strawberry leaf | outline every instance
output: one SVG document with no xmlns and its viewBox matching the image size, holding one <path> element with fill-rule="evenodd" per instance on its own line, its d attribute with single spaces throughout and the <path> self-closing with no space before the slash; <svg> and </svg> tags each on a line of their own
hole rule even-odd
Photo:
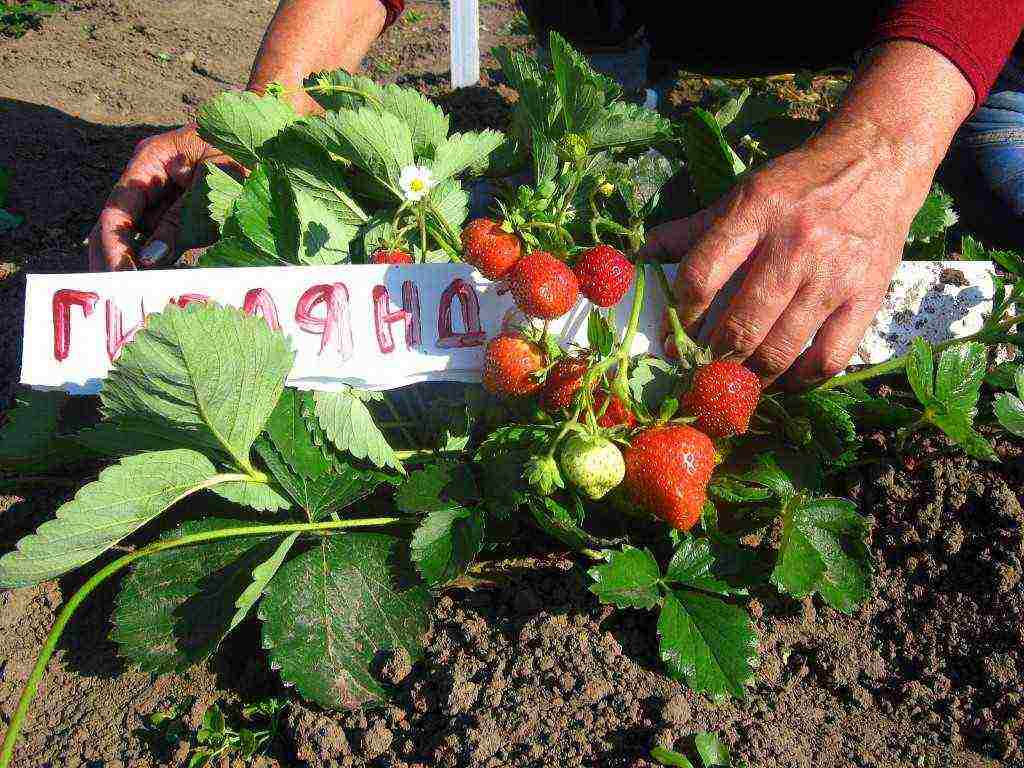
<svg viewBox="0 0 1024 768">
<path fill-rule="evenodd" d="M 950 347 L 943 351 L 939 359 L 935 378 L 934 397 L 950 411 L 970 412 L 977 406 L 981 386 L 987 369 L 987 347 L 977 341 Z"/>
<path fill-rule="evenodd" d="M 780 590 L 799 599 L 817 591 L 832 607 L 849 614 L 869 597 L 872 578 L 872 567 L 867 543 L 868 525 L 851 501 L 837 498 L 807 499 L 797 496 L 784 507 L 782 538 L 778 560 L 770 580 Z"/>
<path fill-rule="evenodd" d="M 238 623 L 236 603 L 253 581 L 253 571 L 275 554 L 283 536 L 247 536 L 217 540 L 163 551 L 140 559 L 124 582 L 116 602 L 111 639 L 118 644 L 120 653 L 147 672 L 166 672 L 182 669 L 206 658 L 213 652 L 227 633 Z M 160 538 L 167 540 L 194 534 L 250 526 L 246 521 L 208 518 L 187 523 Z"/>
<path fill-rule="evenodd" d="M 460 506 L 469 506 L 480 499 L 475 480 L 466 465 L 449 462 L 441 462 L 410 472 L 407 478 L 395 493 L 394 502 L 401 511 L 409 513 L 433 512 Z"/>
<path fill-rule="evenodd" d="M 186 449 L 146 453 L 126 458 L 101 472 L 98 479 L 82 487 L 74 497 L 59 508 L 54 519 L 44 522 L 35 533 L 20 539 L 16 549 L 0 558 L 0 586 L 9 587 L 26 586 L 54 578 L 94 559 L 119 541 L 144 525 L 185 496 L 217 482 L 217 470 L 205 455 Z"/>
<path fill-rule="evenodd" d="M 60 410 L 67 397 L 63 392 L 46 392 L 24 389 L 16 394 L 13 407 L 6 413 L 6 420 L 0 428 L 0 468 L 26 473 L 65 470 L 68 465 L 92 457 L 75 441 L 58 434 Z"/>
<path fill-rule="evenodd" d="M 1024 436 L 1024 404 L 1018 396 L 1004 392 L 995 395 L 993 405 L 994 412 L 999 422 L 1006 430 L 1019 437 Z"/>
<path fill-rule="evenodd" d="M 358 390 L 346 389 L 334 392 L 317 392 L 314 397 L 316 419 L 336 449 L 348 452 L 357 459 L 367 459 L 380 468 L 390 467 L 404 474 L 405 470 L 401 462 L 374 421 Z"/>
<path fill-rule="evenodd" d="M 725 596 L 731 594 L 743 594 L 746 590 L 742 588 L 734 588 L 725 578 L 711 543 L 707 538 L 695 538 L 688 533 L 676 549 L 664 575 L 665 582 Z"/>
<path fill-rule="evenodd" d="M 657 142 L 668 139 L 671 134 L 671 122 L 656 112 L 628 102 L 616 102 L 607 106 L 600 114 L 588 133 L 592 150 L 619 148 L 645 148 Z"/>
<path fill-rule="evenodd" d="M 478 174 L 486 166 L 488 157 L 504 140 L 502 134 L 492 130 L 487 130 L 480 132 L 454 133 L 437 147 L 433 160 L 429 167 L 433 170 L 435 182 L 442 182 L 467 170 L 471 170 Z"/>
<path fill-rule="evenodd" d="M 243 191 L 243 184 L 237 180 L 215 163 L 208 162 L 204 164 L 205 171 L 204 182 L 207 188 L 206 196 L 209 215 L 219 226 L 223 227 L 233 208 L 234 203 Z"/>
<path fill-rule="evenodd" d="M 297 120 L 298 116 L 288 103 L 270 96 L 260 96 L 251 92 L 228 92 L 221 93 L 198 111 L 197 122 L 200 137 L 241 164 L 251 169 L 257 165 L 263 144 L 290 123 Z"/>
<path fill-rule="evenodd" d="M 455 506 L 430 512 L 415 531 L 410 545 L 412 560 L 426 582 L 432 586 L 442 585 L 463 574 L 482 548 L 485 530 L 485 516 L 478 510 Z"/>
<path fill-rule="evenodd" d="M 934 403 L 934 359 L 931 346 L 918 336 L 912 340 L 912 347 L 906 362 L 906 373 L 910 386 L 921 404 L 928 407 Z"/>
<path fill-rule="evenodd" d="M 262 512 L 276 512 L 289 509 L 292 505 L 290 501 L 279 493 L 276 489 L 267 483 L 240 480 L 220 484 L 210 489 L 214 493 L 231 502 Z"/>
<path fill-rule="evenodd" d="M 965 450 L 968 455 L 981 460 L 998 461 L 998 457 L 989 441 L 977 432 L 971 424 L 971 414 L 958 411 L 954 411 L 946 413 L 934 413 L 929 416 L 929 421 L 937 427 L 956 443 Z"/>
<path fill-rule="evenodd" d="M 744 165 L 725 139 L 713 115 L 700 108 L 695 108 L 683 121 L 682 136 L 687 166 L 691 181 L 702 205 L 711 205 L 731 189 L 739 175 L 745 171 Z"/>
<path fill-rule="evenodd" d="M 677 768 L 694 768 L 693 763 L 681 753 L 660 746 L 656 746 L 649 752 L 652 759 L 665 766 L 673 766 Z"/>
<path fill-rule="evenodd" d="M 588 572 L 594 582 L 589 589 L 603 602 L 613 604 L 621 608 L 653 608 L 660 599 L 659 587 L 661 572 L 657 562 L 649 550 L 636 548 L 628 545 L 617 551 L 606 551 L 607 563 L 593 567 Z"/>
<path fill-rule="evenodd" d="M 313 547 L 284 564 L 270 581 L 258 613 L 263 621 L 263 644 L 283 679 L 306 698 L 330 709 L 350 709 L 369 704 L 382 704 L 388 699 L 388 692 L 371 671 L 371 665 L 380 650 L 405 648 L 414 662 L 422 655 L 421 639 L 428 629 L 431 598 L 426 586 L 415 583 L 403 545 L 397 538 L 381 534 L 350 533 L 337 537 L 320 539 Z"/>
<path fill-rule="evenodd" d="M 683 679 L 696 692 L 719 698 L 730 695 L 741 698 L 744 694 L 744 688 L 753 678 L 753 664 L 757 655 L 757 640 L 749 615 L 741 608 L 710 595 L 682 590 L 673 590 L 664 598 L 658 622 L 661 658 L 670 674 L 677 679 Z"/>
</svg>

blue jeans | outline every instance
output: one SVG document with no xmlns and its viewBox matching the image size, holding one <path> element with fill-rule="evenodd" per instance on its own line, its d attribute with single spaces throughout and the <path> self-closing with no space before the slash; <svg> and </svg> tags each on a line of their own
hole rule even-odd
<svg viewBox="0 0 1024 768">
<path fill-rule="evenodd" d="M 1016 218 L 1024 216 L 1024 68 L 1020 59 L 1013 57 L 1007 64 L 985 102 L 963 126 L 957 140 L 957 147 L 965 152 L 973 161 L 984 183 L 1010 210 Z"/>
</svg>

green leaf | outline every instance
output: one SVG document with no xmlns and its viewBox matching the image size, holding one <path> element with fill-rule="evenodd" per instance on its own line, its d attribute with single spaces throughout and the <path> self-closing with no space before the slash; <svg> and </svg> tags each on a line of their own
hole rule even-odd
<svg viewBox="0 0 1024 768">
<path fill-rule="evenodd" d="M 401 462 L 377 426 L 357 390 L 346 389 L 335 392 L 316 392 L 315 397 L 315 414 L 320 425 L 336 448 L 351 453 L 356 459 L 367 459 L 379 467 L 391 467 L 404 474 L 405 470 Z"/>
<path fill-rule="evenodd" d="M 943 351 L 939 359 L 935 380 L 934 391 L 935 398 L 945 405 L 949 410 L 966 412 L 973 410 L 977 404 L 981 385 L 984 379 L 987 368 L 987 347 L 978 341 L 952 346 Z"/>
<path fill-rule="evenodd" d="M 221 168 L 218 164 L 208 162 L 204 164 L 206 170 L 205 181 L 208 188 L 207 201 L 209 215 L 219 226 L 223 227 L 233 208 L 235 202 L 243 191 L 243 184 Z"/>
<path fill-rule="evenodd" d="M 405 648 L 414 661 L 422 655 L 421 639 L 429 627 L 430 593 L 424 585 L 411 586 L 409 564 L 403 560 L 403 543 L 391 536 L 367 533 L 350 533 L 343 536 L 322 539 L 309 550 L 285 563 L 270 582 L 259 611 L 263 624 L 263 644 L 286 683 L 294 685 L 302 696 L 330 709 L 347 709 L 387 701 L 388 692 L 370 670 L 379 650 Z"/>
<path fill-rule="evenodd" d="M 482 548 L 485 530 L 485 519 L 479 510 L 460 507 L 451 507 L 430 512 L 415 531 L 410 545 L 412 559 L 426 582 L 432 586 L 444 584 L 463 574 Z"/>
<path fill-rule="evenodd" d="M 67 397 L 63 392 L 45 392 L 25 389 L 18 392 L 12 408 L 6 413 L 6 420 L 0 428 L 0 467 L 25 470 L 27 466 L 45 464 L 47 456 L 52 451 L 57 440 L 57 433 L 60 410 Z"/>
<path fill-rule="evenodd" d="M 469 506 L 480 499 L 473 476 L 466 465 L 452 462 L 442 462 L 411 472 L 395 493 L 394 502 L 399 509 L 407 513 L 433 512 L 460 506 Z"/>
<path fill-rule="evenodd" d="M 299 532 L 293 532 L 282 539 L 272 554 L 253 568 L 250 583 L 238 597 L 235 602 L 235 612 L 231 620 L 229 631 L 238 626 L 248 615 L 257 602 L 261 599 L 269 583 L 284 562 L 299 536 Z"/>
<path fill-rule="evenodd" d="M 278 165 L 261 164 L 246 178 L 242 193 L 236 200 L 231 218 L 225 224 L 224 231 L 232 235 L 239 234 L 272 259 L 284 264 L 298 264 L 300 225 L 295 204 L 295 198 L 284 179 L 284 173 Z"/>
<path fill-rule="evenodd" d="M 999 422 L 1006 430 L 1019 437 L 1024 437 L 1024 402 L 1014 394 L 1004 392 L 996 394 L 993 400 L 993 410 Z"/>
<path fill-rule="evenodd" d="M 280 165 L 284 174 L 295 191 L 303 193 L 319 202 L 323 209 L 328 211 L 341 223 L 358 226 L 369 222 L 370 216 L 353 197 L 348 185 L 342 165 L 333 159 L 312 137 L 316 135 L 309 125 L 314 122 L 324 123 L 322 118 L 310 117 L 291 125 L 265 147 L 265 155 Z"/>
<path fill-rule="evenodd" d="M 271 443 L 261 438 L 255 443 L 256 451 L 275 479 L 296 504 L 304 510 L 309 520 L 315 522 L 335 513 L 372 493 L 385 480 L 381 473 L 357 468 L 350 464 L 338 463 L 318 476 L 310 476 L 294 472 L 289 468 Z"/>
<path fill-rule="evenodd" d="M 181 670 L 208 657 L 238 622 L 236 604 L 252 581 L 252 571 L 274 553 L 280 542 L 281 536 L 246 536 L 209 541 L 159 552 L 138 560 L 121 588 L 114 612 L 111 639 L 118 644 L 120 653 L 145 671 L 158 673 Z M 160 538 L 166 540 L 202 533 L 251 526 L 247 521 L 209 518 L 187 523 Z"/>
<path fill-rule="evenodd" d="M 216 481 L 217 471 L 209 459 L 195 451 L 179 449 L 144 454 L 126 458 L 102 471 L 97 479 L 81 488 L 73 499 L 58 508 L 55 519 L 44 522 L 35 533 L 20 540 L 15 550 L 0 558 L 0 586 L 9 587 L 25 586 L 54 578 L 94 559 L 119 541 L 147 523 L 182 498 Z"/>
<path fill-rule="evenodd" d="M 615 330 L 611 324 L 601 313 L 597 308 L 592 308 L 588 316 L 588 326 L 587 331 L 589 347 L 598 354 L 604 356 L 609 354 L 615 342 Z"/>
<path fill-rule="evenodd" d="M 115 421 L 149 421 L 189 436 L 194 444 L 220 446 L 243 468 L 249 468 L 249 449 L 279 399 L 294 357 L 283 334 L 271 330 L 262 318 L 252 317 L 232 308 L 193 304 L 182 310 L 170 304 L 162 313 L 149 316 L 147 325 L 123 350 L 105 382 L 101 394 L 105 416 Z"/>
<path fill-rule="evenodd" d="M 13 214 L 5 209 L 0 208 L 0 234 L 14 230 L 24 223 L 24 217 L 19 215 Z"/>
<path fill-rule="evenodd" d="M 619 607 L 650 608 L 657 604 L 660 598 L 658 587 L 661 575 L 659 565 L 648 549 L 640 549 L 627 545 L 620 550 L 604 552 L 608 558 L 607 563 L 595 566 L 588 571 L 594 582 L 589 588 L 602 602 L 614 604 Z"/>
<path fill-rule="evenodd" d="M 1015 388 L 1018 374 L 1024 370 L 1020 363 L 1012 361 L 1008 361 L 999 364 L 985 376 L 984 382 L 994 389 L 999 390 L 1010 390 Z"/>
<path fill-rule="evenodd" d="M 414 153 L 417 158 L 431 154 L 446 139 L 450 126 L 450 118 L 436 105 L 415 89 L 403 88 L 393 84 L 381 87 L 368 78 L 350 75 L 342 69 L 329 72 L 318 72 L 306 77 L 305 86 L 317 88 L 309 93 L 325 110 L 356 109 L 363 106 L 380 109 L 393 115 L 409 127 L 413 142 Z M 338 90 L 338 86 L 358 92 L 354 94 Z"/>
<path fill-rule="evenodd" d="M 688 172 L 701 203 L 705 206 L 711 205 L 731 189 L 738 177 L 745 169 L 743 164 L 724 137 L 713 115 L 702 109 L 696 107 L 683 122 L 682 135 Z"/>
<path fill-rule="evenodd" d="M 692 762 L 683 755 L 673 750 L 667 749 L 659 746 L 655 746 L 650 753 L 652 759 L 665 766 L 674 766 L 680 768 L 694 768 Z"/>
<path fill-rule="evenodd" d="M 697 538 L 687 535 L 677 548 L 669 564 L 664 577 L 664 582 L 685 586 L 715 594 L 726 595 L 745 592 L 741 589 L 735 589 L 719 575 L 715 553 L 708 538 Z"/>
<path fill-rule="evenodd" d="M 437 185 L 430 193 L 427 199 L 429 203 L 427 219 L 428 223 L 435 222 L 442 230 L 451 233 L 459 233 L 468 215 L 469 196 L 457 181 L 449 179 Z"/>
<path fill-rule="evenodd" d="M 748 485 L 737 478 L 726 475 L 721 475 L 713 478 L 708 487 L 708 493 L 724 501 L 732 503 L 746 503 L 769 500 L 774 494 L 769 488 Z"/>
<path fill-rule="evenodd" d="M 965 450 L 968 455 L 981 460 L 998 461 L 998 457 L 990 443 L 973 428 L 971 414 L 959 411 L 954 411 L 947 413 L 933 413 L 929 415 L 929 420 L 952 440 Z"/>
<path fill-rule="evenodd" d="M 486 166 L 488 156 L 505 140 L 501 133 L 491 130 L 479 132 L 455 133 L 437 147 L 435 156 L 429 167 L 433 171 L 435 182 L 440 182 L 457 175 L 468 169 L 473 169 L 478 173 Z"/>
<path fill-rule="evenodd" d="M 657 413 L 662 402 L 671 395 L 677 385 L 678 379 L 675 367 L 667 362 L 655 357 L 644 357 L 636 364 L 629 378 L 629 387 L 635 401 L 643 405 L 647 412 L 653 414 Z"/>
<path fill-rule="evenodd" d="M 232 236 L 223 238 L 212 246 L 204 250 L 197 262 L 197 267 L 204 268 L 231 267 L 266 266 L 279 266 L 289 264 L 284 260 L 278 257 L 269 255 L 260 250 L 246 239 L 240 236 Z"/>
<path fill-rule="evenodd" d="M 921 404 L 927 406 L 934 402 L 934 362 L 932 349 L 930 345 L 918 336 L 912 340 L 912 347 L 906 362 L 906 374 L 910 385 Z"/>
<path fill-rule="evenodd" d="M 260 158 L 260 151 L 264 143 L 299 117 L 288 103 L 271 96 L 260 96 L 251 92 L 228 92 L 222 93 L 204 105 L 197 114 L 197 121 L 200 137 L 251 170 Z"/>
<path fill-rule="evenodd" d="M 312 392 L 303 392 L 289 387 L 284 389 L 274 409 L 267 420 L 265 429 L 273 444 L 292 472 L 308 477 L 318 477 L 330 469 L 331 463 L 320 448 L 315 444 L 305 419 L 305 414 L 311 412 L 314 407 L 314 398 Z"/>
<path fill-rule="evenodd" d="M 694 691 L 719 698 L 728 694 L 737 697 L 744 696 L 744 686 L 753 680 L 753 666 L 757 652 L 757 641 L 749 615 L 742 609 L 711 595 L 674 589 L 665 597 L 658 622 L 661 658 L 670 674 L 677 679 L 684 679 Z"/>
<path fill-rule="evenodd" d="M 696 748 L 706 768 L 730 768 L 732 764 L 732 759 L 728 748 L 714 733 L 702 732 L 695 735 L 694 739 Z"/>
<path fill-rule="evenodd" d="M 907 240 L 911 243 L 918 242 L 929 242 L 934 238 L 938 238 L 944 235 L 945 231 L 957 222 L 957 215 L 952 208 L 953 202 L 952 197 L 937 185 L 933 186 L 912 222 Z"/>
<path fill-rule="evenodd" d="M 578 83 L 587 83 L 597 90 L 604 101 L 612 102 L 622 94 L 622 87 L 613 79 L 594 70 L 586 57 L 576 50 L 557 32 L 552 30 L 549 35 L 549 44 L 555 79 L 564 100 Z"/>
<path fill-rule="evenodd" d="M 288 509 L 292 506 L 290 501 L 279 493 L 267 483 L 241 480 L 219 484 L 210 489 L 214 493 L 231 502 L 248 507 L 260 512 L 272 513 Z"/>
<path fill-rule="evenodd" d="M 524 496 L 534 521 L 540 529 L 570 547 L 576 549 L 587 547 L 594 548 L 616 544 L 616 540 L 599 538 L 586 531 L 582 526 L 585 515 L 585 510 L 579 498 L 574 495 L 566 505 L 558 499 L 551 496 L 539 496 L 530 492 Z"/>
<path fill-rule="evenodd" d="M 784 508 L 782 537 L 778 560 L 770 580 L 781 590 L 799 599 L 817 591 L 832 607 L 849 614 L 870 596 L 872 569 L 870 554 L 866 544 L 868 525 L 853 503 L 845 499 L 822 498 L 809 500 L 797 499 Z"/>
<path fill-rule="evenodd" d="M 775 457 L 771 454 L 762 454 L 757 457 L 754 468 L 742 476 L 742 480 L 765 487 L 781 500 L 785 501 L 793 497 L 796 493 L 796 488 L 793 481 L 785 471 L 779 465 Z"/>
<path fill-rule="evenodd" d="M 656 112 L 628 102 L 616 102 L 609 105 L 598 115 L 596 123 L 591 127 L 588 133 L 591 149 L 595 151 L 614 148 L 641 149 L 671 138 L 671 122 Z"/>
<path fill-rule="evenodd" d="M 355 111 L 331 112 L 326 114 L 324 122 L 329 140 L 327 149 L 349 160 L 401 199 L 398 183 L 401 169 L 414 163 L 411 133 L 408 127 L 393 115 L 366 108 Z"/>
<path fill-rule="evenodd" d="M 651 211 L 657 204 L 659 194 L 662 188 L 672 176 L 675 171 L 673 164 L 664 156 L 655 154 L 647 154 L 641 157 L 629 160 L 625 168 L 625 173 L 617 182 L 616 186 L 625 203 L 627 208 L 634 217 L 640 217 Z"/>
</svg>

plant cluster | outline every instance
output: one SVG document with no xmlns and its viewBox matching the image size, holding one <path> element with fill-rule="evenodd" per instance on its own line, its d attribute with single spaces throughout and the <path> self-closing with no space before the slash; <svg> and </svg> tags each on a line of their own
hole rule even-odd
<svg viewBox="0 0 1024 768">
<path fill-rule="evenodd" d="M 670 289 L 661 265 L 642 258 L 646 228 L 664 212 L 663 188 L 682 168 L 688 177 L 681 194 L 705 205 L 727 191 L 747 168 L 714 114 L 697 109 L 679 125 L 621 100 L 621 92 L 556 35 L 551 36 L 552 70 L 518 52 L 498 51 L 507 79 L 520 93 L 509 133 L 450 134 L 442 112 L 414 92 L 335 72 L 312 75 L 305 87 L 326 109 L 324 116 L 299 119 L 276 95 L 226 94 L 204 108 L 199 123 L 205 137 L 250 171 L 243 183 L 212 167 L 206 197 L 192 200 L 194 222 L 209 213 L 221 238 L 200 260 L 210 266 L 372 261 L 380 249 L 424 260 L 462 259 L 512 293 L 517 309 L 487 344 L 483 386 L 443 390 L 444 408 L 421 403 L 422 392 L 302 392 L 284 386 L 293 358 L 290 341 L 260 318 L 211 304 L 169 305 L 124 347 L 100 393 L 101 420 L 83 425 L 54 393 L 25 393 L 0 431 L 0 460 L 12 483 L 40 481 L 56 467 L 108 465 L 0 562 L 0 586 L 23 587 L 87 566 L 92 573 L 59 615 L 11 721 L 0 757 L 5 767 L 37 686 L 68 618 L 94 588 L 126 568 L 113 615 L 113 638 L 124 656 L 146 671 L 163 672 L 202 661 L 242 622 L 258 616 L 265 651 L 285 682 L 323 707 L 344 709 L 383 702 L 390 692 L 371 671 L 378 650 L 403 648 L 417 660 L 433 600 L 445 587 L 476 582 L 476 562 L 489 548 L 516 548 L 532 528 L 591 561 L 592 593 L 619 609 L 656 611 L 660 656 L 667 673 L 710 697 L 743 696 L 757 666 L 757 635 L 746 604 L 753 591 L 776 590 L 795 599 L 815 595 L 838 611 L 853 612 L 872 592 L 868 523 L 852 502 L 830 493 L 830 477 L 863 458 L 862 426 L 892 426 L 906 440 L 919 429 L 938 429 L 979 459 L 997 458 L 984 432 L 997 421 L 1015 434 L 1024 433 L 1024 373 L 1014 361 L 989 370 L 994 345 L 1018 342 L 1016 306 L 1024 299 L 1024 268 L 1013 253 L 997 256 L 1010 273 L 982 330 L 969 339 L 914 346 L 909 354 L 794 395 L 762 390 L 758 377 L 738 363 L 717 359 L 687 336 L 671 309 L 666 358 L 633 352 L 644 297 Z M 506 173 L 528 167 L 531 183 L 505 186 L 491 217 L 465 224 L 467 197 L 456 177 L 468 172 Z M 563 347 L 547 325 L 575 307 L 581 295 L 591 302 L 586 347 Z M 881 374 L 897 377 L 887 397 L 865 384 Z M 116 557 L 113 548 L 127 540 L 133 547 Z"/>
</svg>

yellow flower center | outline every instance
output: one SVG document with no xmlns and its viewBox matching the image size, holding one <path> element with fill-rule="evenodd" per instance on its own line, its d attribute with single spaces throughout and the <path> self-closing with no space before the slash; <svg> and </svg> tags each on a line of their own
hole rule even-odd
<svg viewBox="0 0 1024 768">
<path fill-rule="evenodd" d="M 423 180 L 419 178 L 415 178 L 410 181 L 409 187 L 411 191 L 418 192 L 423 191 L 425 187 Z"/>
</svg>

